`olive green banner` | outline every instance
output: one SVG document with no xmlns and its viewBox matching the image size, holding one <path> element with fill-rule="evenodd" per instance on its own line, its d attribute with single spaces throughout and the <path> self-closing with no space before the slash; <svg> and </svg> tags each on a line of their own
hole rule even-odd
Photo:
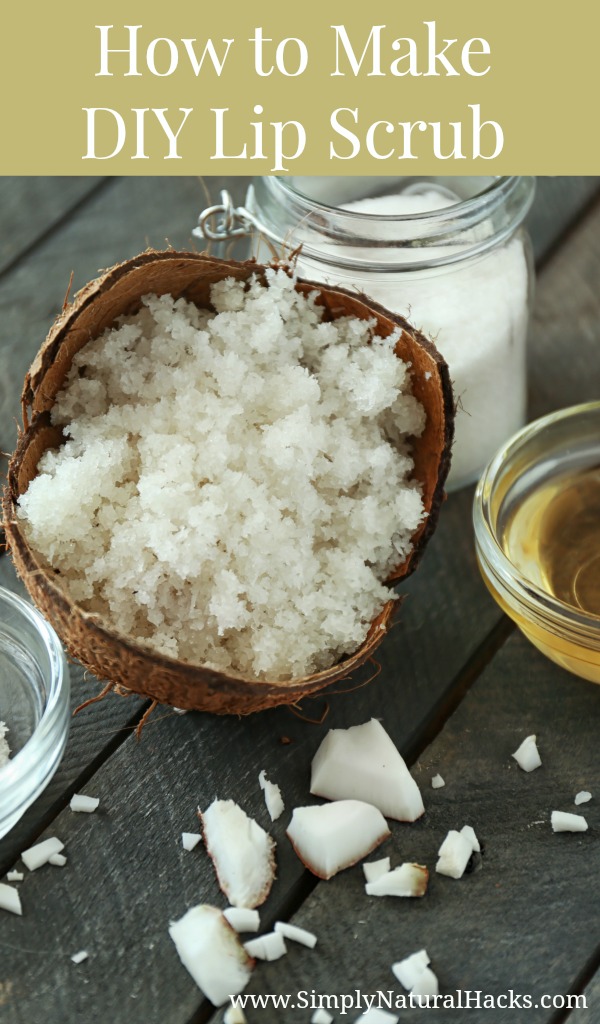
<svg viewBox="0 0 600 1024">
<path fill-rule="evenodd" d="M 108 0 L 96 5 L 61 0 L 50 6 L 11 5 L 3 13 L 2 99 L 0 113 L 2 174 L 337 174 L 464 173 L 588 174 L 600 172 L 600 145 L 592 107 L 598 87 L 596 47 L 600 29 L 600 7 L 590 3 L 564 7 L 558 17 L 546 3 L 506 0 L 501 4 L 433 0 L 411 4 L 380 0 L 351 8 L 347 0 L 246 3 L 139 2 Z"/>
</svg>

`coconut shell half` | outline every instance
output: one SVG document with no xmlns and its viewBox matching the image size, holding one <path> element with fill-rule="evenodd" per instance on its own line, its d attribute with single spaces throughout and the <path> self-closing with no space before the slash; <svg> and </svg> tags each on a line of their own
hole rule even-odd
<svg viewBox="0 0 600 1024">
<path fill-rule="evenodd" d="M 120 315 L 138 312 L 142 295 L 170 293 L 209 309 L 211 284 L 228 276 L 246 282 L 253 274 L 264 280 L 265 268 L 253 262 L 222 261 L 203 254 L 171 251 L 147 251 L 138 257 L 114 267 L 81 290 L 53 326 L 26 376 L 22 398 L 24 429 L 11 460 L 3 500 L 3 515 L 8 544 L 16 567 L 37 607 L 50 621 L 70 653 L 99 678 L 180 708 L 244 714 L 279 704 L 292 703 L 349 674 L 368 659 L 386 634 L 396 602 L 391 599 L 372 624 L 364 643 L 354 654 L 323 672 L 286 682 L 248 680 L 163 656 L 131 640 L 73 602 L 56 571 L 29 545 L 18 520 L 18 500 L 36 474 L 41 454 L 62 442 L 62 431 L 50 424 L 50 411 L 69 371 L 75 353 L 113 324 Z M 453 418 L 453 401 L 447 366 L 432 344 L 406 322 L 362 296 L 299 280 L 296 289 L 305 293 L 316 291 L 329 321 L 343 315 L 376 320 L 376 332 L 385 337 L 400 326 L 402 333 L 396 348 L 398 356 L 411 365 L 412 392 L 426 410 L 427 423 L 422 436 L 414 441 L 414 474 L 422 486 L 424 504 L 428 515 L 415 533 L 411 555 L 393 571 L 388 582 L 400 580 L 413 571 L 436 524 L 449 465 Z"/>
</svg>

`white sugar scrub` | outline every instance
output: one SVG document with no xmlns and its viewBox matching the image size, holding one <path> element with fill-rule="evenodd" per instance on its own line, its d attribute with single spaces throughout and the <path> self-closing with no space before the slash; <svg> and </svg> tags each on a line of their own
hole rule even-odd
<svg viewBox="0 0 600 1024">
<path fill-rule="evenodd" d="M 524 422 L 526 401 L 526 337 L 533 276 L 529 241 L 522 225 L 535 194 L 533 177 L 442 176 L 426 179 L 408 176 L 364 177 L 323 176 L 279 178 L 254 178 L 244 205 L 259 232 L 290 250 L 299 249 L 298 268 L 303 277 L 356 290 L 404 317 L 433 340 L 448 363 L 458 405 L 449 486 L 452 490 L 474 481 L 492 456 Z M 259 257 L 268 251 L 265 241 L 258 248 Z"/>
<path fill-rule="evenodd" d="M 365 281 L 363 290 L 382 305 L 405 316 L 426 335 L 432 338 L 448 364 L 458 405 L 449 486 L 473 481 L 499 447 L 524 423 L 526 402 L 525 346 L 528 322 L 528 264 L 522 237 L 518 237 L 476 259 L 469 259 L 442 273 L 419 271 L 396 275 L 392 286 L 389 280 Z M 378 217 L 416 216 L 449 207 L 457 203 L 459 199 L 446 189 L 426 188 L 359 200 L 345 205 L 342 209 Z M 427 260 L 442 260 L 452 256 L 452 247 L 445 245 L 427 247 Z M 414 259 L 414 249 L 393 249 L 394 262 Z M 373 222 L 373 232 L 382 231 L 381 223 Z"/>
<path fill-rule="evenodd" d="M 9 760 L 10 754 L 10 748 L 6 738 L 6 734 L 9 730 L 8 726 L 2 721 L 0 721 L 0 768 Z"/>
<path fill-rule="evenodd" d="M 425 516 L 419 487 L 411 478 L 410 438 L 422 433 L 426 414 L 411 394 L 410 368 L 394 354 L 395 335 L 381 340 L 368 322 L 346 317 L 325 323 L 315 300 L 297 293 L 289 276 L 281 270 L 267 272 L 268 287 L 227 280 L 212 286 L 213 313 L 168 295 L 144 297 L 142 309 L 81 348 L 52 411 L 53 423 L 62 426 L 67 442 L 41 457 L 37 475 L 20 501 L 21 522 L 30 542 L 59 573 L 73 600 L 86 612 L 100 615 L 116 632 L 167 656 L 247 678 L 288 680 L 322 670 L 360 647 L 371 623 L 392 595 L 382 581 L 411 551 L 411 537 Z"/>
</svg>

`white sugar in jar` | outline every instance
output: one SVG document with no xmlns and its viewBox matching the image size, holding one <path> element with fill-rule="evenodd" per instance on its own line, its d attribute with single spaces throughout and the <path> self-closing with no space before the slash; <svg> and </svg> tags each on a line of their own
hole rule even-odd
<svg viewBox="0 0 600 1024">
<path fill-rule="evenodd" d="M 256 229 L 282 252 L 302 246 L 298 262 L 299 273 L 306 278 L 334 283 L 363 293 L 407 319 L 435 342 L 449 366 L 458 408 L 449 489 L 457 489 L 476 480 L 493 454 L 526 420 L 526 340 L 533 281 L 529 242 L 522 223 L 534 197 L 533 177 L 434 177 L 430 178 L 388 177 L 266 177 L 255 179 L 242 212 Z M 266 242 L 254 242 L 254 253 L 261 259 L 271 258 Z"/>
</svg>

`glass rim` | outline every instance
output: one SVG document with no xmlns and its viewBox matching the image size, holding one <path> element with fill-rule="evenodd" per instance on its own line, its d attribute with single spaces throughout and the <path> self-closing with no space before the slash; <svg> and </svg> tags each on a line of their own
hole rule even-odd
<svg viewBox="0 0 600 1024">
<path fill-rule="evenodd" d="M 600 650 L 600 616 L 569 604 L 555 597 L 522 573 L 505 553 L 498 540 L 491 508 L 491 500 L 495 485 L 506 467 L 527 442 L 551 425 L 588 414 L 600 413 L 600 400 L 593 400 L 549 413 L 528 424 L 515 434 L 504 447 L 500 449 L 488 464 L 480 478 L 476 488 L 473 504 L 473 521 L 477 552 L 484 571 L 503 586 L 510 594 L 542 620 L 545 626 L 560 624 L 571 636 L 575 633 L 589 641 L 590 637 L 596 639 Z"/>
</svg>

